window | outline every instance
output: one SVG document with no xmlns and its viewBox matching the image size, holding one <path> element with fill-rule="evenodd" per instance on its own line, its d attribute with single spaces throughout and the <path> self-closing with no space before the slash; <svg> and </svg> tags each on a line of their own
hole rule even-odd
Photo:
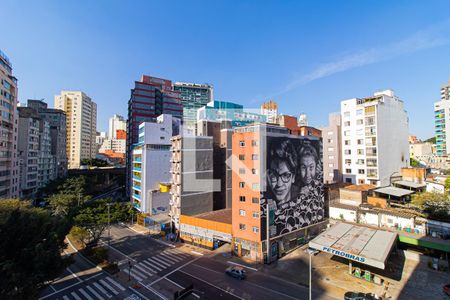
<svg viewBox="0 0 450 300">
<path fill-rule="evenodd" d="M 363 109 L 359 109 L 356 111 L 356 115 L 359 116 L 363 114 Z"/>
<path fill-rule="evenodd" d="M 351 163 L 351 159 L 345 159 L 345 163 L 346 165 L 350 165 Z"/>
<path fill-rule="evenodd" d="M 253 218 L 259 218 L 259 212 L 253 212 L 252 215 Z"/>
<path fill-rule="evenodd" d="M 350 136 L 350 131 L 348 130 L 346 131 L 344 131 L 344 136 Z"/>
<path fill-rule="evenodd" d="M 239 211 L 239 215 L 242 216 L 246 216 L 246 211 L 241 209 Z"/>
<path fill-rule="evenodd" d="M 257 183 L 253 183 L 252 185 L 252 189 L 255 190 L 259 190 L 259 184 Z"/>
<path fill-rule="evenodd" d="M 239 141 L 239 146 L 241 147 L 245 147 L 245 141 Z"/>
<path fill-rule="evenodd" d="M 252 160 L 258 160 L 258 155 L 256 154 L 252 154 Z"/>
<path fill-rule="evenodd" d="M 350 117 L 350 112 L 348 111 L 346 112 L 344 112 L 344 117 Z"/>
<path fill-rule="evenodd" d="M 357 142 L 358 145 L 362 145 L 363 143 L 363 139 L 358 139 Z"/>
<path fill-rule="evenodd" d="M 254 147 L 258 146 L 258 141 L 254 140 L 252 140 L 252 146 Z"/>
<path fill-rule="evenodd" d="M 239 156 L 239 160 L 242 160 L 240 161 L 245 160 L 245 155 L 241 154 Z"/>
<path fill-rule="evenodd" d="M 252 170 L 252 174 L 255 175 L 259 172 L 256 171 L 258 170 L 253 168 Z"/>
<path fill-rule="evenodd" d="M 344 126 L 348 127 L 349 125 L 350 127 L 350 121 L 345 121 L 344 124 Z"/>
<path fill-rule="evenodd" d="M 334 148 L 332 147 L 328 147 L 328 151 L 330 152 L 334 151 Z"/>
<path fill-rule="evenodd" d="M 356 135 L 363 135 L 364 134 L 363 129 L 357 129 L 356 131 Z"/>
<path fill-rule="evenodd" d="M 362 125 L 363 123 L 363 119 L 358 119 L 356 122 L 357 125 Z"/>
<path fill-rule="evenodd" d="M 245 174 L 245 168 L 239 168 L 239 174 Z"/>
<path fill-rule="evenodd" d="M 328 131 L 328 135 L 333 135 L 333 131 Z"/>
<path fill-rule="evenodd" d="M 259 232 L 259 228 L 255 226 L 253 226 L 252 229 L 253 233 L 258 233 Z"/>
<path fill-rule="evenodd" d="M 329 155 L 331 156 L 327 156 L 329 157 L 327 158 L 331 160 L 335 158 L 334 157 L 333 155 Z"/>
<path fill-rule="evenodd" d="M 328 164 L 329 169 L 330 168 L 333 168 L 335 166 L 333 165 L 335 164 L 332 163 Z"/>
<path fill-rule="evenodd" d="M 350 149 L 346 149 L 345 151 L 344 149 L 344 154 L 347 155 L 351 155 L 351 150 Z"/>
<path fill-rule="evenodd" d="M 246 229 L 246 225 L 241 223 L 239 225 L 239 229 L 241 230 L 245 230 Z"/>
<path fill-rule="evenodd" d="M 328 144 L 329 143 L 333 143 L 333 140 L 331 139 L 327 139 Z"/>
<path fill-rule="evenodd" d="M 351 142 L 350 140 L 346 140 L 345 139 L 344 144 L 348 146 L 349 144 L 350 146 Z"/>
<path fill-rule="evenodd" d="M 364 149 L 357 149 L 357 154 L 359 155 L 363 155 L 364 153 Z"/>
<path fill-rule="evenodd" d="M 358 169 L 358 174 L 365 174 L 365 170 L 363 169 Z"/>
<path fill-rule="evenodd" d="M 358 182 L 358 184 L 364 184 L 365 183 L 364 179 L 359 179 Z"/>
<path fill-rule="evenodd" d="M 255 197 L 252 197 L 252 203 L 255 204 L 259 204 L 259 198 Z"/>
<path fill-rule="evenodd" d="M 344 171 L 348 174 L 351 174 L 351 169 L 347 169 Z"/>
<path fill-rule="evenodd" d="M 245 202 L 246 201 L 246 197 L 244 196 L 240 196 L 239 198 L 240 202 Z"/>
<path fill-rule="evenodd" d="M 245 186 L 245 182 L 239 182 L 239 186 L 240 188 L 244 188 Z"/>
</svg>

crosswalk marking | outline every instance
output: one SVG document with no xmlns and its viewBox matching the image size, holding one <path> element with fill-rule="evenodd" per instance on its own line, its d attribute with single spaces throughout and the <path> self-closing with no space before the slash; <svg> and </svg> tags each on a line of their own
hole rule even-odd
<svg viewBox="0 0 450 300">
<path fill-rule="evenodd" d="M 176 257 L 176 255 L 165 252 L 163 252 L 160 254 L 177 262 L 183 261 L 182 260 L 182 258 L 180 257 Z"/>
<path fill-rule="evenodd" d="M 170 264 L 166 263 L 168 262 L 163 261 L 156 257 L 152 257 L 148 259 L 155 261 L 154 262 L 157 264 L 161 265 L 163 268 L 170 267 Z"/>
<path fill-rule="evenodd" d="M 153 274 L 156 274 L 157 272 L 147 266 L 142 262 L 140 263 L 137 265 L 136 265 L 137 267 L 142 269 L 147 272 L 149 272 Z"/>
<path fill-rule="evenodd" d="M 114 288 L 102 279 L 100 279 L 99 282 L 108 289 L 112 292 L 113 292 L 113 294 L 117 295 L 118 293 Z"/>
<path fill-rule="evenodd" d="M 86 286 L 89 291 L 100 300 L 104 300 L 104 298 L 97 293 L 92 287 L 88 286 Z"/>
<path fill-rule="evenodd" d="M 71 295 L 77 300 L 83 300 L 74 292 L 72 292 Z"/>
<path fill-rule="evenodd" d="M 89 300 L 94 300 L 87 292 L 82 289 L 84 288 L 80 288 L 78 291 L 85 297 Z"/>
<path fill-rule="evenodd" d="M 99 290 L 105 295 L 109 298 L 112 298 L 112 294 L 111 296 L 101 285 L 96 282 L 93 283 L 95 287 Z"/>
<path fill-rule="evenodd" d="M 121 285 L 120 284 L 109 277 L 106 277 L 106 281 L 107 280 L 117 287 L 118 288 L 123 291 L 127 290 Z"/>
<path fill-rule="evenodd" d="M 65 300 L 70 300 L 68 296 L 64 295 L 63 298 Z"/>
<path fill-rule="evenodd" d="M 159 271 L 163 271 L 161 270 L 165 269 L 165 267 L 161 268 L 161 267 L 158 266 L 160 265 L 155 265 L 155 263 L 149 259 L 148 259 L 145 261 L 143 262 L 153 267 Z"/>
<path fill-rule="evenodd" d="M 190 257 L 190 255 L 186 253 L 176 249 L 174 249 L 169 252 L 176 254 L 174 255 L 180 256 L 184 258 L 186 258 Z"/>
<path fill-rule="evenodd" d="M 159 257 L 157 258 L 164 262 L 169 263 L 169 265 L 173 265 L 172 264 L 176 263 L 176 261 L 170 260 L 167 258 L 161 255 L 156 256 Z"/>
<path fill-rule="evenodd" d="M 134 265 L 134 267 L 137 271 L 138 270 L 143 273 L 146 274 L 151 273 L 149 272 L 143 268 L 139 265 Z M 149 275 L 151 276 L 154 274 L 152 273 Z"/>
<path fill-rule="evenodd" d="M 134 278 L 139 281 L 141 281 L 145 278 L 141 278 L 134 270 L 130 270 L 132 271 L 129 271 L 129 274 Z"/>
</svg>

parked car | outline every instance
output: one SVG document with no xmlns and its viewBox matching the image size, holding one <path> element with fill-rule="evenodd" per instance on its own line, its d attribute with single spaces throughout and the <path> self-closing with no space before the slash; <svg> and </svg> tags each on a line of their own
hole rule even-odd
<svg viewBox="0 0 450 300">
<path fill-rule="evenodd" d="M 382 298 L 377 296 L 377 295 L 370 293 L 354 292 L 350 292 L 350 291 L 345 293 L 344 298 L 346 300 L 381 300 Z"/>
<path fill-rule="evenodd" d="M 225 271 L 226 274 L 237 279 L 242 280 L 246 278 L 246 274 L 245 270 L 241 267 L 235 266 L 229 266 Z"/>
<path fill-rule="evenodd" d="M 443 289 L 444 293 L 450 296 L 450 284 L 448 284 L 444 286 Z"/>
</svg>

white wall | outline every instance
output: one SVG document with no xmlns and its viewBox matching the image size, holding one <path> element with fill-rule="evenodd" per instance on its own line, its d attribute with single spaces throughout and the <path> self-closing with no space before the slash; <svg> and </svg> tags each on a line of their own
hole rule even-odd
<svg viewBox="0 0 450 300">
<path fill-rule="evenodd" d="M 330 206 L 329 211 L 330 218 L 336 219 L 338 220 L 342 220 L 341 215 L 342 215 L 345 221 L 350 222 L 356 223 L 357 219 L 356 221 L 357 214 L 355 210 L 349 210 L 341 208 L 333 207 Z"/>
<path fill-rule="evenodd" d="M 429 192 L 433 192 L 443 194 L 445 193 L 445 189 L 444 185 L 439 183 L 429 182 L 427 180 L 426 185 L 426 191 Z"/>
</svg>

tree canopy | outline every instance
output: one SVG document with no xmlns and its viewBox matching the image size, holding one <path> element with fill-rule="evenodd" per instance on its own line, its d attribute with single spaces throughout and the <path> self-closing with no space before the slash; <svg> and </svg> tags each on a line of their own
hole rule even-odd
<svg viewBox="0 0 450 300">
<path fill-rule="evenodd" d="M 90 167 L 104 167 L 108 166 L 108 162 L 105 160 L 94 158 L 92 159 L 82 159 L 80 163 L 82 164 L 80 165 L 86 165 Z"/>
<path fill-rule="evenodd" d="M 433 193 L 427 192 L 413 194 L 411 204 L 419 208 L 431 218 L 441 220 L 450 220 L 450 200 L 448 194 Z"/>
<path fill-rule="evenodd" d="M 0 294 L 2 299 L 29 299 L 36 298 L 39 289 L 45 281 L 52 279 L 61 273 L 66 264 L 60 253 L 65 247 L 64 239 L 70 228 L 70 224 L 64 218 L 54 217 L 49 212 L 39 208 L 33 208 L 30 202 L 10 199 L 0 201 Z"/>
</svg>

